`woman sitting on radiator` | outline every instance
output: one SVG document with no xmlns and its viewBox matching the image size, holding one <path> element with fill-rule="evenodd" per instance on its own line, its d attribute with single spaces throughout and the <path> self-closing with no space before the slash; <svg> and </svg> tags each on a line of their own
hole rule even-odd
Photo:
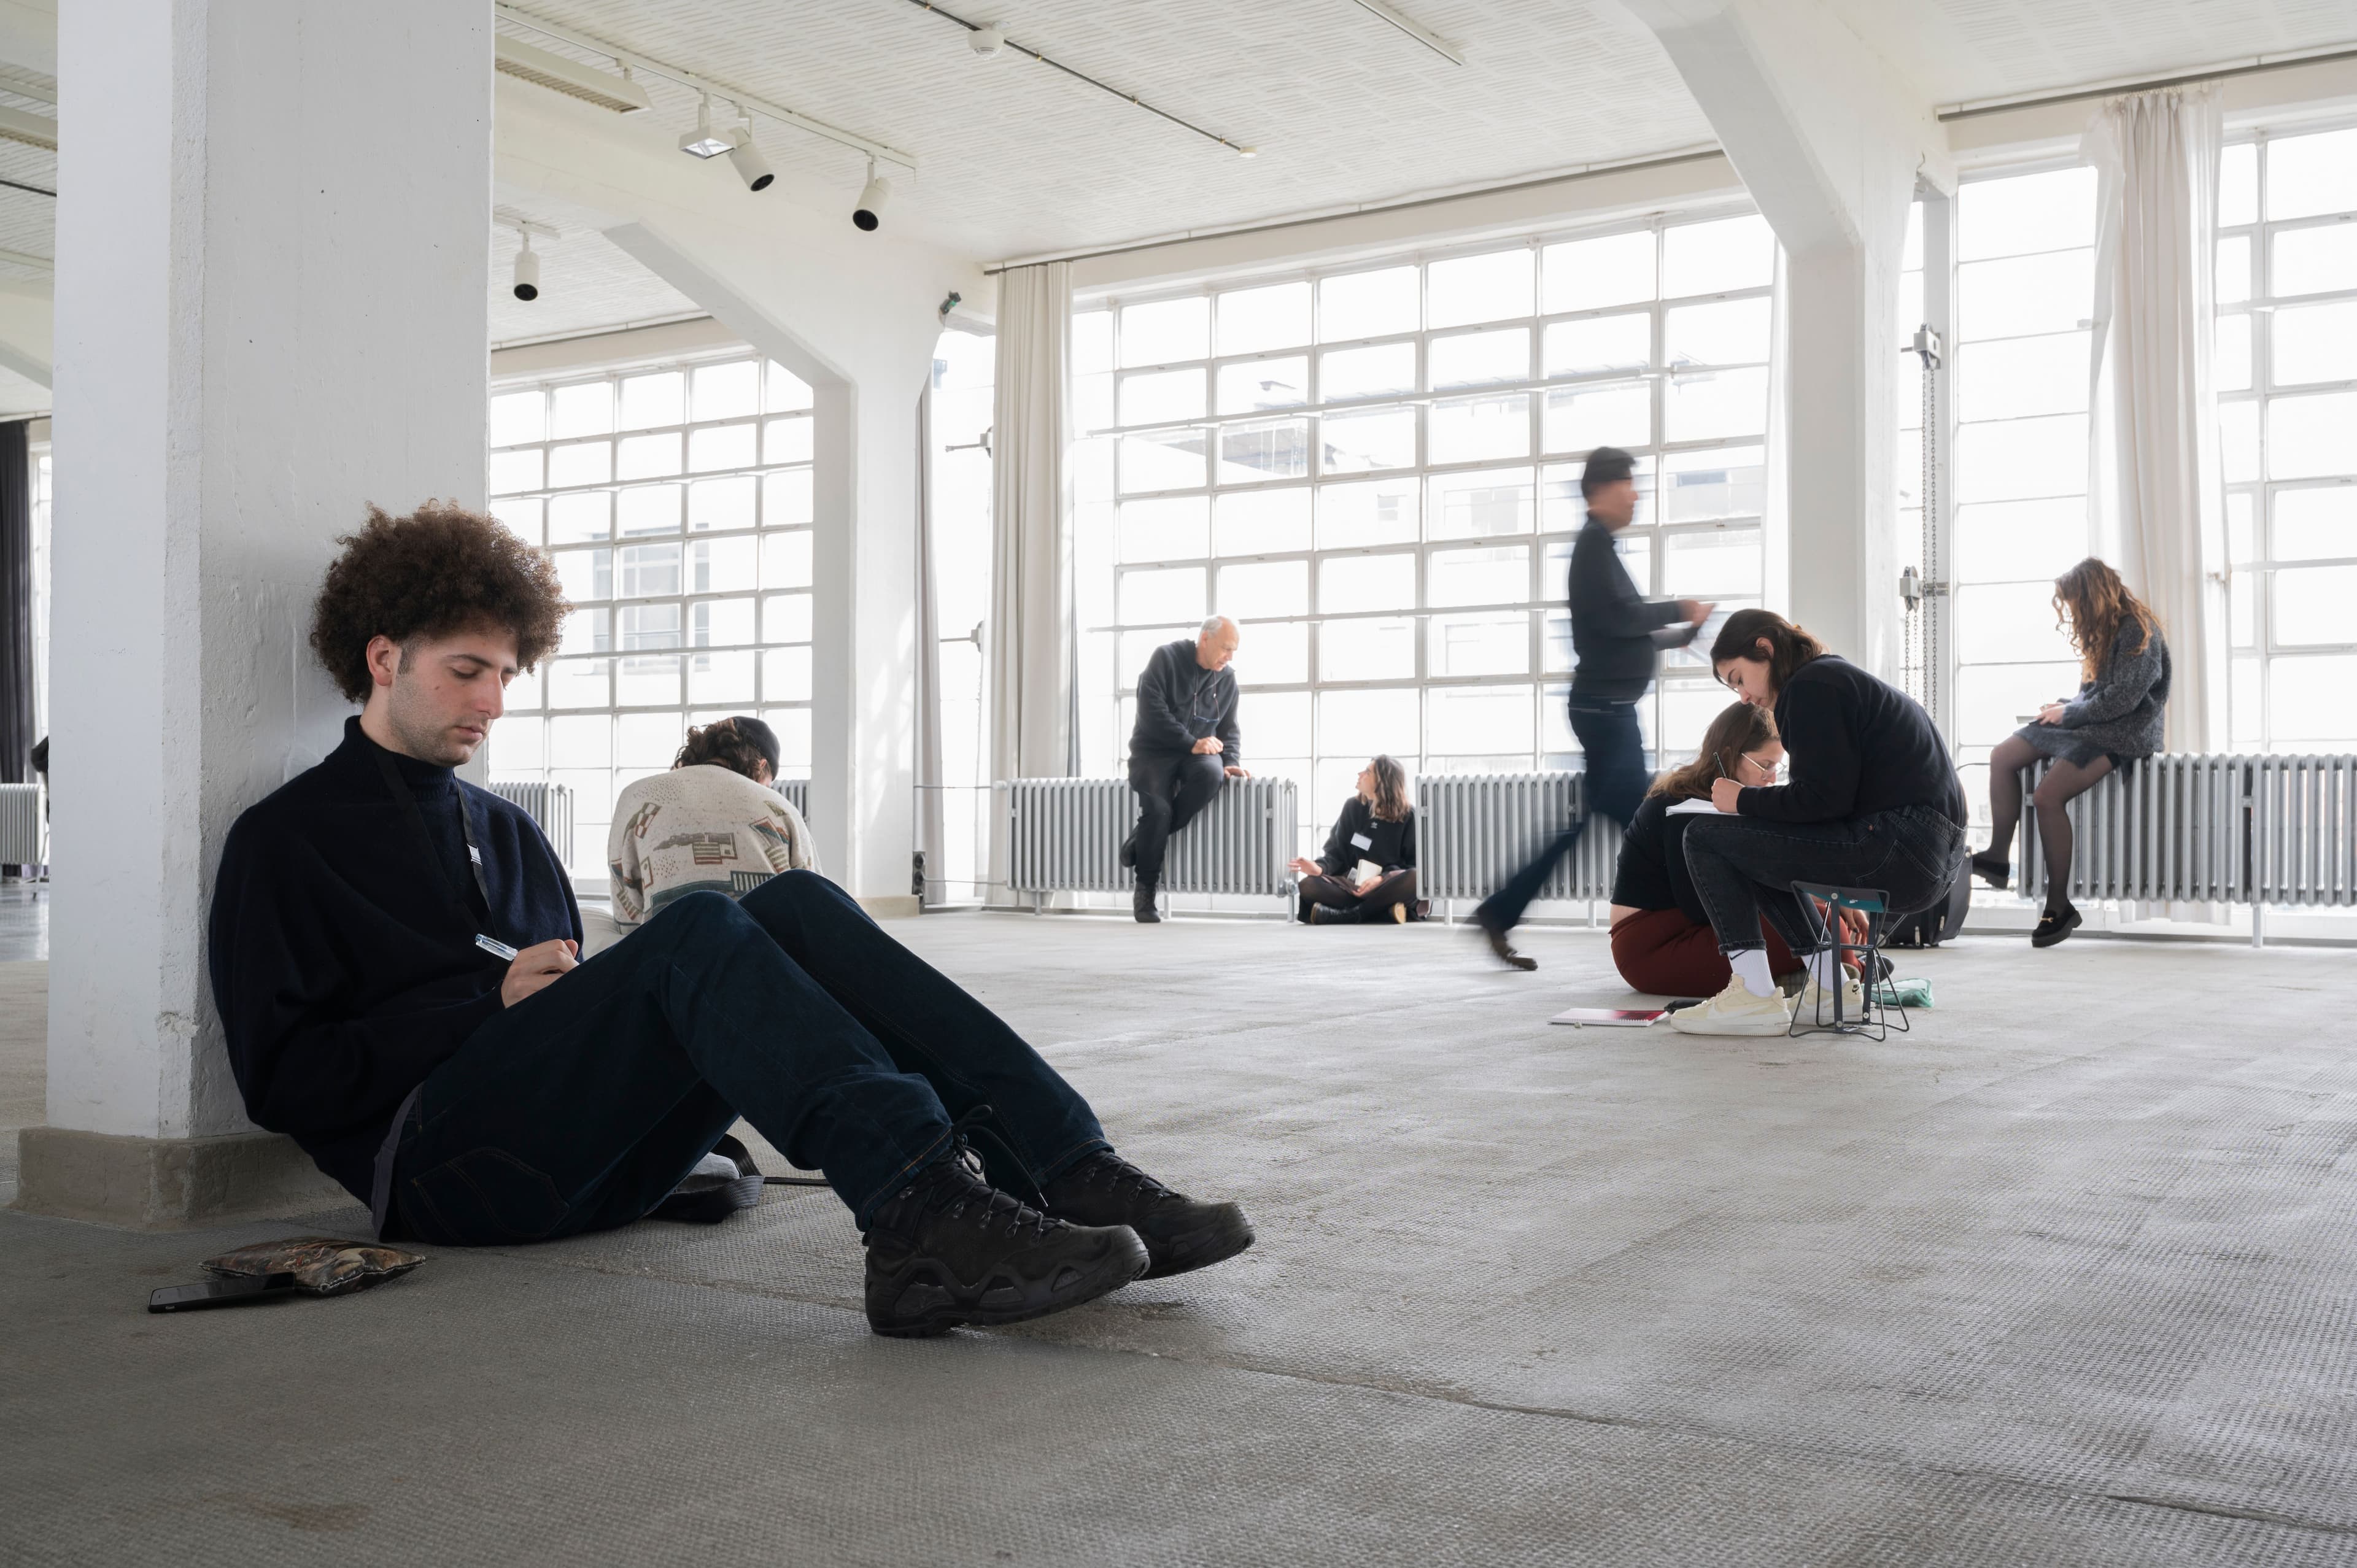
<svg viewBox="0 0 2357 1568">
<path fill-rule="evenodd" d="M 618 798 L 609 836 L 609 886 L 614 920 L 621 927 L 635 927 L 677 897 L 709 889 L 737 899 L 780 872 L 818 868 L 808 827 L 791 804 L 772 787 L 780 759 L 780 743 L 770 726 L 758 718 L 738 715 L 690 730 L 671 771 L 637 779 Z"/>
<path fill-rule="evenodd" d="M 1406 779 L 1403 766 L 1388 755 L 1378 755 L 1358 774 L 1356 794 L 1342 807 L 1318 859 L 1295 858 L 1288 866 L 1298 875 L 1298 918 L 1311 924 L 1403 922 L 1414 917 L 1416 899 L 1416 854 L 1415 810 L 1406 799 Z"/>
<path fill-rule="evenodd" d="M 2090 556 L 2056 580 L 2053 603 L 2082 660 L 2083 683 L 2076 697 L 2050 703 L 2029 724 L 1995 747 L 1990 758 L 1991 843 L 1970 861 L 1973 870 L 1995 887 L 2007 887 L 2011 875 L 2009 852 L 2021 809 L 2022 772 L 2044 757 L 2051 765 L 2031 794 L 2045 865 L 2045 908 L 2030 942 L 2040 948 L 2063 941 L 2083 921 L 2068 895 L 2073 844 L 2067 803 L 2114 770 L 2153 754 L 2161 745 L 2171 675 L 2169 654 L 2158 619 L 2107 564 Z"/>
</svg>

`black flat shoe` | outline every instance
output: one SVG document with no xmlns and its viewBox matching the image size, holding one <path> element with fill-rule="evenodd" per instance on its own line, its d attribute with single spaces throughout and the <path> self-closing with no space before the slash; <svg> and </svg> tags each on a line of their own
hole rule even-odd
<svg viewBox="0 0 2357 1568">
<path fill-rule="evenodd" d="M 1984 852 L 1973 855 L 1969 863 L 1972 872 L 1979 876 L 1994 888 L 2003 890 L 2008 886 L 2010 878 L 2010 865 L 2008 860 L 1994 859 Z"/>
<path fill-rule="evenodd" d="M 2065 940 L 2083 924 L 2083 918 L 2073 906 L 2066 906 L 2061 912 L 2048 911 L 2042 915 L 2031 938 L 2031 945 L 2036 948 L 2048 948 L 2058 944 Z"/>
</svg>

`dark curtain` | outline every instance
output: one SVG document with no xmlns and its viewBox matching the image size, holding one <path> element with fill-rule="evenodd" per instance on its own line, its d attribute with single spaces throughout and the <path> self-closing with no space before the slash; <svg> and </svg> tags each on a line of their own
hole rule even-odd
<svg viewBox="0 0 2357 1568">
<path fill-rule="evenodd" d="M 27 423 L 0 424 L 0 782 L 33 782 L 29 759 L 35 736 L 33 648 L 32 510 Z"/>
</svg>

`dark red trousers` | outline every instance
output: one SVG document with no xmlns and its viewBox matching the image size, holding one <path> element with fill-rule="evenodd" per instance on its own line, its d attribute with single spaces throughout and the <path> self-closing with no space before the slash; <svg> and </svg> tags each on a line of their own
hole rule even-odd
<svg viewBox="0 0 2357 1568">
<path fill-rule="evenodd" d="M 1729 981 L 1731 971 L 1711 926 L 1692 922 L 1680 909 L 1640 911 L 1611 929 L 1610 937 L 1614 964 L 1624 980 L 1636 991 L 1676 997 L 1707 997 L 1717 994 Z M 1770 973 L 1781 976 L 1803 967 L 1773 929 L 1764 931 Z"/>
</svg>

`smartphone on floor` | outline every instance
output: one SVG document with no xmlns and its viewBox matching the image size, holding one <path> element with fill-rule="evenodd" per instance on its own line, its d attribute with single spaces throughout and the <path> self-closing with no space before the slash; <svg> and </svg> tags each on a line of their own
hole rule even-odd
<svg viewBox="0 0 2357 1568">
<path fill-rule="evenodd" d="M 300 1294 L 292 1274 L 283 1273 L 265 1276 L 240 1276 L 211 1279 L 199 1283 L 159 1288 L 151 1294 L 147 1311 L 160 1313 L 208 1309 Z"/>
</svg>

